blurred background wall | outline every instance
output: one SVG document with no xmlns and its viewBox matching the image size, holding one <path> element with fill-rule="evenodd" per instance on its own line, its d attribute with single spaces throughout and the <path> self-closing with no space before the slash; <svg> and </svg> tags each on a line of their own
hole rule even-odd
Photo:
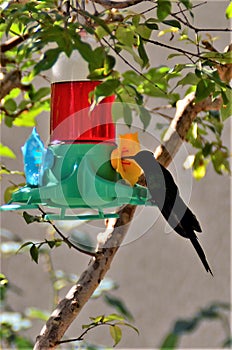
<svg viewBox="0 0 232 350">
<path fill-rule="evenodd" d="M 230 182 L 228 177 L 216 175 L 210 164 L 206 177 L 198 183 L 192 179 L 190 172 L 181 168 L 186 156 L 192 150 L 184 145 L 170 167 L 179 185 L 180 190 L 201 223 L 203 231 L 200 239 L 214 273 L 214 278 L 205 272 L 190 243 L 167 229 L 165 222 L 154 208 L 140 208 L 131 226 L 124 244 L 118 252 L 107 276 L 115 280 L 120 287 L 113 294 L 123 299 L 135 318 L 135 325 L 139 330 L 140 336 L 125 328 L 120 348 L 157 348 L 177 318 L 189 318 L 202 308 L 215 301 L 230 302 L 230 296 Z M 38 265 L 30 261 L 29 254 L 19 254 L 6 259 L 2 258 L 2 272 L 6 274 L 10 281 L 20 288 L 21 292 L 11 292 L 9 301 L 14 310 L 22 311 L 27 307 L 32 306 L 51 310 L 52 292 L 45 262 L 41 259 Z M 180 348 L 220 348 L 224 337 L 224 331 L 218 321 L 205 322 L 193 333 L 182 337 Z M 4 213 L 1 217 L 1 227 L 9 230 L 26 240 L 43 240 L 47 226 L 37 224 L 27 225 L 19 213 Z M 196 9 L 195 24 L 204 27 L 226 27 L 224 14 L 228 1 L 214 1 L 210 0 L 207 4 Z M 69 272 L 80 274 L 88 264 L 89 259 L 63 245 L 52 253 L 54 268 Z M 10 129 L 2 125 L 2 143 L 11 145 L 17 156 L 16 161 L 6 161 L 9 166 L 16 169 L 23 169 L 20 148 L 30 133 L 31 129 L 14 128 Z M 78 336 L 81 331 L 81 324 L 88 323 L 88 317 L 114 312 L 100 300 L 90 300 L 66 335 L 73 337 Z M 49 130 L 49 116 L 44 114 L 39 117 L 37 129 L 44 141 L 48 140 Z M 88 339 L 101 344 L 112 344 L 106 329 L 100 329 L 92 333 Z M 174 61 L 164 62 L 164 51 L 154 46 L 150 49 L 155 64 L 174 65 Z M 214 46 L 221 52 L 229 42 L 229 35 L 224 33 L 214 33 L 219 37 Z M 140 133 L 140 138 L 145 146 L 149 148 L 150 135 L 155 133 L 155 123 L 150 126 L 147 134 Z M 230 139 L 230 124 L 227 120 L 223 136 L 225 144 L 229 147 Z M 38 321 L 28 335 L 34 337 L 39 333 L 43 323 Z M 104 231 L 103 223 L 93 222 L 94 230 L 100 225 L 98 231 Z M 4 177 L 2 191 L 9 185 L 8 180 Z M 83 226 L 79 228 L 87 232 L 92 228 Z M 157 139 L 150 145 L 151 150 L 158 143 Z M 67 288 L 60 295 L 65 295 Z"/>
</svg>

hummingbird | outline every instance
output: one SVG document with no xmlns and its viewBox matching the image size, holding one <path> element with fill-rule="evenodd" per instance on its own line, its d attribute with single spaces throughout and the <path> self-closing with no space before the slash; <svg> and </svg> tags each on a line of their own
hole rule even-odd
<svg viewBox="0 0 232 350">
<path fill-rule="evenodd" d="M 200 224 L 193 212 L 190 210 L 181 197 L 177 186 L 171 173 L 155 159 L 154 155 L 151 151 L 143 150 L 132 156 L 121 157 L 124 159 L 130 159 L 134 161 L 142 168 L 151 197 L 151 202 L 156 204 L 163 216 L 172 228 L 181 236 L 190 240 L 196 251 L 207 272 L 210 272 L 213 277 L 213 274 L 207 261 L 206 256 L 200 244 L 195 231 L 202 232 Z"/>
</svg>

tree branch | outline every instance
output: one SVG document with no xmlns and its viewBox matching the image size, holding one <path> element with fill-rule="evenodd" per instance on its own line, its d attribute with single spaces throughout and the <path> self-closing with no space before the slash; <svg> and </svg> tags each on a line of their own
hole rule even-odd
<svg viewBox="0 0 232 350">
<path fill-rule="evenodd" d="M 13 88 L 20 88 L 22 87 L 21 80 L 21 71 L 16 69 L 17 70 L 14 70 L 5 75 L 4 79 L 0 82 L 0 100 L 6 96 Z"/>
<path fill-rule="evenodd" d="M 109 269 L 112 261 L 124 238 L 129 228 L 129 225 L 133 218 L 137 206 L 127 205 L 120 210 L 118 219 L 109 219 L 107 223 L 107 228 L 105 232 L 98 235 L 98 246 L 96 250 L 96 256 L 91 259 L 88 266 L 81 276 L 77 284 L 72 287 L 64 299 L 60 301 L 57 307 L 53 312 L 40 334 L 37 338 L 34 350 L 54 349 L 63 336 L 67 329 L 78 315 L 85 304 L 89 299 Z M 166 134 L 164 144 L 160 146 L 155 150 L 155 154 L 159 162 L 166 167 L 170 162 L 179 149 L 190 127 L 192 122 L 201 111 L 219 109 L 221 105 L 220 99 L 212 101 L 210 97 L 198 103 L 194 102 L 195 95 L 191 93 L 182 100 L 178 102 L 175 116 Z M 145 179 L 143 175 L 138 183 L 145 184 Z"/>
<path fill-rule="evenodd" d="M 24 36 L 19 36 L 13 37 L 8 40 L 4 43 L 0 45 L 0 52 L 2 52 L 3 53 L 12 49 L 24 41 L 29 38 L 29 34 L 25 34 Z"/>
<path fill-rule="evenodd" d="M 51 220 L 46 220 L 45 222 L 49 223 L 68 246 L 70 249 L 71 247 L 73 248 L 81 253 L 91 256 L 95 256 L 95 253 L 88 251 L 85 250 L 77 246 L 70 241 L 58 228 Z M 46 213 L 41 207 L 37 208 L 40 210 L 43 215 L 43 216 L 47 214 Z"/>
<path fill-rule="evenodd" d="M 142 2 L 149 1 L 151 0 L 144 0 L 146 1 L 138 0 L 124 0 L 120 1 L 112 0 L 94 0 L 92 1 L 101 5 L 106 8 L 124 8 L 132 6 Z"/>
<path fill-rule="evenodd" d="M 202 101 L 195 103 L 195 93 L 191 93 L 182 100 L 179 100 L 177 103 L 175 116 L 172 121 L 164 137 L 163 144 L 158 146 L 154 152 L 156 159 L 162 163 L 166 167 L 169 165 L 181 146 L 186 137 L 188 131 L 192 123 L 198 114 L 203 111 L 216 110 L 220 110 L 222 103 L 221 97 L 212 101 L 211 95 Z"/>
<path fill-rule="evenodd" d="M 78 315 L 85 304 L 89 299 L 107 272 L 115 255 L 125 236 L 128 229 L 128 224 L 131 220 L 134 214 L 136 206 L 128 205 L 119 212 L 120 216 L 117 220 L 113 219 L 109 219 L 106 232 L 99 236 L 99 242 L 96 253 L 96 257 L 92 258 L 86 270 L 82 274 L 76 285 L 72 287 L 64 299 L 59 303 L 57 307 L 53 312 L 37 339 L 34 350 L 54 349 L 56 345 L 62 337 L 67 329 Z"/>
</svg>

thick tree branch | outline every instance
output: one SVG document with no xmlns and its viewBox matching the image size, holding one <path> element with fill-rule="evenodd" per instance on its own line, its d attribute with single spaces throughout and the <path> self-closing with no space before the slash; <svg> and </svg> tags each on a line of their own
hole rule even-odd
<svg viewBox="0 0 232 350">
<path fill-rule="evenodd" d="M 40 336 L 38 336 L 34 349 L 38 350 L 45 349 L 53 349 L 58 343 L 67 329 L 77 316 L 85 304 L 89 299 L 109 269 L 112 261 L 126 234 L 128 228 L 127 225 L 132 218 L 136 207 L 134 206 L 128 205 L 119 212 L 120 217 L 115 223 L 115 219 L 110 219 L 108 222 L 107 229 L 105 233 L 99 236 L 99 243 L 96 255 L 90 262 L 87 268 L 82 274 L 76 285 L 72 287 L 66 296 L 58 305 L 42 330 Z"/>
<path fill-rule="evenodd" d="M 76 285 L 72 287 L 64 299 L 58 305 L 52 314 L 38 337 L 34 348 L 35 350 L 54 349 L 59 342 L 70 325 L 78 315 L 85 304 L 89 299 L 109 269 L 112 261 L 126 234 L 129 228 L 129 225 L 133 218 L 136 207 L 131 205 L 127 205 L 119 211 L 119 219 L 110 219 L 107 224 L 107 228 L 105 232 L 98 235 L 98 245 L 95 257 L 91 259 L 88 266 L 81 276 Z M 194 103 L 195 94 L 190 94 L 178 103 L 177 107 L 176 114 L 168 130 L 164 144 L 155 150 L 155 154 L 160 163 L 166 166 L 170 163 L 172 159 L 177 152 L 186 136 L 192 122 L 201 111 L 219 109 L 221 105 L 221 100 L 212 101 L 210 97 L 198 103 Z M 140 185 L 145 183 L 144 175 L 140 179 Z"/>
<path fill-rule="evenodd" d="M 188 131 L 192 123 L 198 114 L 203 111 L 214 110 L 220 110 L 222 102 L 221 98 L 216 99 L 212 100 L 211 95 L 202 101 L 195 103 L 195 93 L 192 93 L 188 95 L 182 100 L 179 100 L 177 103 L 175 116 L 172 121 L 164 137 L 163 144 L 157 147 L 154 153 L 157 160 L 158 160 L 166 167 L 171 163 L 172 159 L 176 154 L 181 146 L 186 137 Z"/>
<path fill-rule="evenodd" d="M 6 96 L 13 88 L 20 88 L 22 87 L 21 80 L 21 71 L 17 70 L 14 70 L 5 75 L 4 79 L 1 81 L 0 82 L 0 100 Z"/>
<path fill-rule="evenodd" d="M 24 34 L 26 35 L 22 36 L 13 37 L 8 40 L 4 43 L 0 45 L 0 52 L 2 52 L 3 53 L 12 49 L 21 43 L 29 37 L 29 34 Z"/>
<path fill-rule="evenodd" d="M 124 8 L 132 6 L 145 1 L 144 1 L 140 0 L 124 0 L 120 1 L 112 0 L 94 0 L 92 1 L 101 5 L 106 8 Z M 146 0 L 146 1 L 150 1 L 151 0 Z"/>
</svg>

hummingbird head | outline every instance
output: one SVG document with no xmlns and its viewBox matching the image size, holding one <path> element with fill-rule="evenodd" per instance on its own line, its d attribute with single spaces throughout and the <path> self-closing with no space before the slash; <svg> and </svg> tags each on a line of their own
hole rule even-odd
<svg viewBox="0 0 232 350">
<path fill-rule="evenodd" d="M 131 159 L 135 161 L 142 169 L 146 168 L 150 166 L 151 162 L 154 162 L 155 158 L 154 159 L 154 155 L 151 151 L 145 150 L 139 151 L 136 155 L 123 157 L 121 158 L 122 160 L 127 159 Z"/>
</svg>

